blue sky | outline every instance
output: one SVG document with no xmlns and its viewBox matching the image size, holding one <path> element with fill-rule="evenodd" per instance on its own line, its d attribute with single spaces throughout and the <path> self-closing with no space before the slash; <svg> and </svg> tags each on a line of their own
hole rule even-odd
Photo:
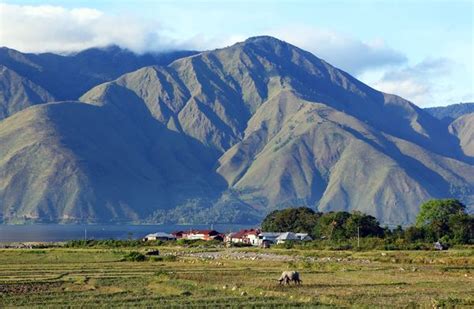
<svg viewBox="0 0 474 309">
<path fill-rule="evenodd" d="M 0 45 L 30 52 L 54 51 L 65 52 L 95 46 L 115 43 L 139 52 L 182 48 L 209 49 L 226 46 L 251 36 L 266 34 L 275 36 L 310 51 L 334 65 L 347 71 L 376 89 L 400 95 L 421 106 L 433 106 L 461 102 L 474 101 L 474 31 L 473 27 L 474 1 L 301 1 L 224 1 L 129 1 L 0 1 Z"/>
</svg>

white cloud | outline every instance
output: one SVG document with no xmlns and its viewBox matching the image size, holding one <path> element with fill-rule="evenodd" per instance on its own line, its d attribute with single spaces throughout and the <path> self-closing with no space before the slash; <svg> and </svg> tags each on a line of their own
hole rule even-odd
<svg viewBox="0 0 474 309">
<path fill-rule="evenodd" d="M 309 51 L 330 63 L 352 74 L 357 75 L 367 70 L 392 65 L 399 65 L 407 61 L 406 56 L 402 53 L 395 50 L 387 46 L 383 40 L 379 39 L 369 42 L 365 42 L 354 38 L 344 34 L 333 31 L 317 28 L 301 26 L 292 26 L 286 28 L 270 30 L 269 33 L 286 41 Z"/>
<path fill-rule="evenodd" d="M 386 93 L 396 94 L 404 98 L 422 105 L 428 103 L 431 97 L 431 86 L 412 78 L 408 78 L 408 79 L 393 81 L 382 80 L 372 85 L 375 88 Z"/>
<path fill-rule="evenodd" d="M 8 4 L 0 4 L 0 45 L 16 49 L 25 52 L 44 52 L 48 51 L 59 52 L 77 51 L 87 48 L 115 44 L 139 52 L 172 49 L 188 49 L 203 50 L 228 46 L 247 37 L 241 33 L 227 34 L 211 37 L 205 34 L 199 34 L 189 37 L 181 37 L 177 39 L 170 29 L 166 29 L 156 21 L 144 19 L 128 15 L 111 15 L 95 9 L 87 8 L 77 8 L 69 9 L 59 6 L 44 5 L 32 6 L 27 6 Z M 270 34 L 308 50 L 331 63 L 353 74 L 357 74 L 365 70 L 391 64 L 400 64 L 406 60 L 404 55 L 386 46 L 384 41 L 364 42 L 336 32 L 316 28 L 300 27 L 291 27 L 268 31 Z"/>
<path fill-rule="evenodd" d="M 450 93 L 452 86 L 444 81 L 451 73 L 454 63 L 448 59 L 444 58 L 439 58 L 435 59 L 426 59 L 412 66 L 406 66 L 400 69 L 386 71 L 378 81 L 371 83 L 374 88 L 384 92 L 396 94 L 422 106 L 432 105 L 439 100 L 439 93 Z"/>
<path fill-rule="evenodd" d="M 0 4 L 0 45 L 26 52 L 39 52 L 52 51 L 61 52 L 76 51 L 91 47 L 115 44 L 137 51 L 166 49 L 173 45 L 173 41 L 162 35 L 163 30 L 157 22 L 141 20 L 132 16 L 124 16 L 108 15 L 98 10 L 89 8 L 80 8 L 68 9 L 58 6 L 45 5 L 33 6 L 26 6 L 7 4 Z"/>
<path fill-rule="evenodd" d="M 68 52 L 115 44 L 136 52 L 184 49 L 204 50 L 228 46 L 257 34 L 236 32 L 210 35 L 205 33 L 186 35 L 174 33 L 172 28 L 166 28 L 156 20 L 145 19 L 126 13 L 118 15 L 109 14 L 99 10 L 85 7 L 68 9 L 60 6 L 44 5 L 31 6 L 0 3 L 0 46 L 5 46 L 25 52 Z M 359 78 L 375 88 L 387 92 L 399 95 L 421 105 L 427 105 L 449 103 L 461 93 L 466 95 L 462 98 L 472 99 L 472 65 L 466 67 L 465 63 L 472 63 L 472 58 L 468 52 L 470 46 L 457 48 L 468 62 L 464 61 L 464 67 L 458 64 L 455 71 L 453 63 L 444 58 L 436 59 L 428 59 L 412 66 L 407 65 L 407 57 L 402 53 L 390 47 L 382 40 L 363 41 L 345 34 L 325 29 L 296 25 L 292 25 L 284 28 L 271 29 L 260 33 L 274 36 L 311 52 L 319 57 Z M 452 81 L 452 76 L 459 77 L 456 85 Z M 458 59 L 463 57 L 450 55 L 449 59 Z"/>
</svg>

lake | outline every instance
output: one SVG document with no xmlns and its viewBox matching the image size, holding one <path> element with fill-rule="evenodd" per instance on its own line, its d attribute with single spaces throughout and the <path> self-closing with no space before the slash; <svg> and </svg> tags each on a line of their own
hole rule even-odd
<svg viewBox="0 0 474 309">
<path fill-rule="evenodd" d="M 51 242 L 83 239 L 87 237 L 87 239 L 129 239 L 127 238 L 140 239 L 149 233 L 160 232 L 169 232 L 181 230 L 200 229 L 210 229 L 211 225 L 72 225 L 47 224 L 43 225 L 0 225 L 0 242 Z M 214 224 L 212 228 L 220 232 L 225 233 L 251 227 L 247 225 L 236 225 Z"/>
</svg>

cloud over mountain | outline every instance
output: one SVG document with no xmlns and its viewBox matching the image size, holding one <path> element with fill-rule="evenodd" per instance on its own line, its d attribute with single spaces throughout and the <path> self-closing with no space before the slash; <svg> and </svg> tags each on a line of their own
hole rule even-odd
<svg viewBox="0 0 474 309">
<path fill-rule="evenodd" d="M 144 21 L 129 15 L 117 15 L 107 14 L 97 9 L 85 8 L 76 8 L 70 9 L 59 6 L 44 5 L 34 6 L 27 6 L 7 4 L 0 4 L 0 45 L 6 46 L 26 52 L 45 52 L 50 51 L 63 52 L 78 51 L 87 48 L 115 44 L 135 51 L 154 50 L 162 50 L 172 46 L 172 42 L 161 34 L 162 28 L 158 22 L 149 20 Z"/>
<path fill-rule="evenodd" d="M 236 32 L 232 35 L 220 36 L 210 36 L 203 34 L 195 34 L 177 39 L 170 36 L 167 28 L 161 25 L 159 21 L 139 18 L 129 14 L 116 15 L 107 13 L 100 10 L 84 7 L 70 9 L 65 7 L 48 5 L 28 6 L 5 4 L 0 4 L 0 22 L 1 28 L 0 45 L 7 46 L 25 52 L 67 52 L 81 50 L 87 48 L 114 44 L 137 52 L 156 51 L 175 49 L 185 49 L 204 50 L 228 46 L 253 34 L 247 34 Z M 391 48 L 382 40 L 366 42 L 335 31 L 309 27 L 293 26 L 279 29 L 271 29 L 266 32 L 310 51 L 352 74 L 356 74 L 375 68 L 405 63 L 407 59 L 404 54 Z"/>
<path fill-rule="evenodd" d="M 437 58 L 435 59 L 426 59 L 412 66 L 406 66 L 398 69 L 387 71 L 378 82 L 374 83 L 374 87 L 382 91 L 389 93 L 395 93 L 410 100 L 419 104 L 428 104 L 435 100 L 436 91 L 440 91 L 440 86 L 436 84 L 436 80 L 440 77 L 448 75 L 451 71 L 454 64 L 449 59 L 443 58 Z"/>
<path fill-rule="evenodd" d="M 312 52 L 313 53 L 344 70 L 356 75 L 367 70 L 390 65 L 399 65 L 407 62 L 407 57 L 402 53 L 390 47 L 381 39 L 368 42 L 363 41 L 338 32 L 319 28 L 297 26 L 283 29 L 278 29 L 271 31 L 272 34 L 294 44 Z"/>
</svg>

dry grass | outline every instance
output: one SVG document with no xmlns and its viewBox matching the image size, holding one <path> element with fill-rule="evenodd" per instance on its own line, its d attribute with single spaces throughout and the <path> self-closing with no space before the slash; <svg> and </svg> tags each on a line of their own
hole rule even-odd
<svg viewBox="0 0 474 309">
<path fill-rule="evenodd" d="M 79 307 L 110 306 L 117 307 L 144 306 L 176 307 L 180 306 L 197 307 L 260 307 L 293 306 L 378 307 L 447 306 L 474 307 L 474 251 L 468 249 L 443 252 L 353 252 L 307 251 L 303 252 L 291 251 L 285 252 L 295 258 L 291 261 L 267 260 L 238 260 L 221 258 L 217 260 L 208 260 L 184 255 L 175 261 L 120 262 L 126 250 L 62 249 L 29 250 L 24 249 L 0 249 L 0 307 L 54 307 L 75 306 Z M 281 271 L 289 268 L 300 270 L 303 281 L 303 286 L 279 286 L 276 280 Z M 284 251 L 271 250 L 266 252 L 284 254 Z M 163 252 L 167 252 L 167 248 L 159 248 Z"/>
</svg>

